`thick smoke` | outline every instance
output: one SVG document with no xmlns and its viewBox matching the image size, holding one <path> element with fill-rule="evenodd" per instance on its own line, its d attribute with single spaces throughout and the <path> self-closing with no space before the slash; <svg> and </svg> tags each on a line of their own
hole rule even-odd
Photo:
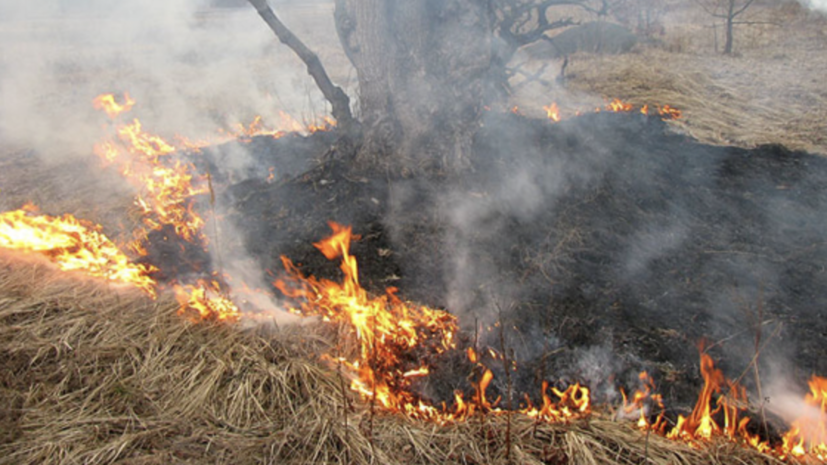
<svg viewBox="0 0 827 465">
<path fill-rule="evenodd" d="M 128 94 L 137 102 L 133 110 L 121 117 L 125 123 L 136 117 L 142 121 L 143 129 L 173 142 L 178 134 L 192 140 L 207 140 L 221 129 L 231 129 L 260 115 L 266 127 L 288 129 L 283 113 L 300 122 L 312 122 L 328 113 L 321 95 L 292 51 L 279 43 L 247 1 L 172 0 L 156 1 L 51 0 L 36 2 L 0 0 L 0 102 L 0 141 L 5 146 L 25 147 L 41 160 L 61 166 L 81 158 L 90 168 L 84 175 L 94 180 L 107 174 L 92 155 L 92 147 L 110 133 L 112 125 L 107 116 L 93 108 L 92 100 L 102 93 Z M 243 244 L 231 243 L 236 234 L 234 224 L 209 222 L 206 232 L 212 242 L 213 265 L 228 277 L 235 298 L 241 301 L 253 300 L 259 310 L 275 312 L 274 302 L 260 294 L 239 292 L 243 288 L 266 289 L 263 266 L 246 255 Z M 283 19 L 317 51 L 323 60 L 330 58 L 344 81 L 348 71 L 337 58 L 332 23 L 332 3 L 294 2 L 279 5 Z M 266 176 L 268 168 L 251 166 L 255 161 L 242 145 L 227 145 L 218 170 L 237 183 L 253 173 Z M 215 213 L 220 219 L 229 216 L 219 198 Z M 106 193 L 98 192 L 96 198 L 107 198 Z"/>
<path fill-rule="evenodd" d="M 133 114 L 143 119 L 146 129 L 168 136 L 176 134 L 197 138 L 215 134 L 216 130 L 252 120 L 257 114 L 270 122 L 280 123 L 280 110 L 300 120 L 324 115 L 326 110 L 320 95 L 291 51 L 280 45 L 246 1 L 235 8 L 214 8 L 205 0 L 175 0 L 163 2 L 126 1 L 106 2 L 99 0 L 28 2 L 1 0 L 0 5 L 0 36 L 4 45 L 0 65 L 0 135 L 7 141 L 38 149 L 42 157 L 62 158 L 68 153 L 87 154 L 99 137 L 103 118 L 92 110 L 91 101 L 97 94 L 128 92 L 138 102 Z M 285 19 L 300 31 L 320 25 L 303 23 L 321 18 L 332 22 L 330 9 L 323 5 L 305 8 L 283 7 Z M 325 43 L 316 43 L 324 59 Z"/>
</svg>

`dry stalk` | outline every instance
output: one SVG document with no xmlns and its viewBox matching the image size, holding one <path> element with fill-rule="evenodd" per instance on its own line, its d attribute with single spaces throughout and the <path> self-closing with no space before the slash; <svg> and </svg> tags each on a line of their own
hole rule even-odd
<svg viewBox="0 0 827 465">
<path fill-rule="evenodd" d="M 512 423 L 513 401 L 512 402 L 513 390 L 510 362 L 504 336 L 504 325 L 500 311 L 500 333 L 499 335 L 503 366 L 505 373 L 507 384 L 507 402 L 506 425 L 506 460 L 508 464 L 512 463 Z"/>
<path fill-rule="evenodd" d="M 345 440 L 345 444 L 350 444 L 348 420 L 349 400 L 347 394 L 345 382 L 342 370 L 342 359 L 341 334 L 342 323 L 338 323 L 336 328 L 335 339 L 337 366 L 337 375 L 339 383 L 342 405 L 342 417 L 344 429 Z M 348 464 L 350 461 L 349 449 L 345 449 L 345 460 Z"/>
</svg>

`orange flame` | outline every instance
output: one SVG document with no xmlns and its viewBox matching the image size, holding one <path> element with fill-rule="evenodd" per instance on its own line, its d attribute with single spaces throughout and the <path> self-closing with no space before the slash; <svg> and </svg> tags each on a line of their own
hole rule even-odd
<svg viewBox="0 0 827 465">
<path fill-rule="evenodd" d="M 474 393 L 472 400 L 466 400 L 460 391 L 455 392 L 454 407 L 438 409 L 412 392 L 411 380 L 430 373 L 428 354 L 439 354 L 455 348 L 456 319 L 446 312 L 404 302 L 397 297 L 393 288 L 388 289 L 383 297 L 371 297 L 359 283 L 356 259 L 349 252 L 350 242 L 354 237 L 352 228 L 330 223 L 333 233 L 330 237 L 314 245 L 329 259 L 341 258 L 342 283 L 304 276 L 289 258 L 281 257 L 288 277 L 276 281 L 274 285 L 298 304 L 292 311 L 304 315 L 321 316 L 324 321 L 343 322 L 349 324 L 359 344 L 359 352 L 354 359 L 339 358 L 334 361 L 346 367 L 353 377 L 350 388 L 366 400 L 374 402 L 383 409 L 412 417 L 444 423 L 464 420 L 479 412 L 496 415 L 505 413 L 497 406 L 499 399 L 490 402 L 486 391 L 494 377 L 493 372 L 480 363 L 480 355 L 470 346 L 465 352 L 478 373 L 478 381 L 473 384 Z M 545 386 L 542 394 L 544 399 L 542 408 L 528 407 L 520 412 L 540 421 L 561 421 L 589 414 L 591 401 L 588 388 L 575 384 L 564 391 L 550 389 L 559 401 L 552 401 Z M 494 359 L 502 359 L 502 355 L 490 350 L 486 352 Z M 416 360 L 417 365 L 410 367 L 411 360 Z"/>
<path fill-rule="evenodd" d="M 554 122 L 558 122 L 561 120 L 559 107 L 555 101 L 549 105 L 542 107 L 547 113 L 548 119 Z"/>
<path fill-rule="evenodd" d="M 100 95 L 93 100 L 93 105 L 95 109 L 102 110 L 111 118 L 114 119 L 122 113 L 127 112 L 133 107 L 136 102 L 130 97 L 128 93 L 124 93 L 124 103 L 122 104 L 117 103 L 113 94 L 104 94 Z"/>
<path fill-rule="evenodd" d="M 827 461 L 827 378 L 813 376 L 809 382 L 810 393 L 807 394 L 804 401 L 806 405 L 812 408 L 813 412 L 794 421 L 790 430 L 782 438 L 781 457 L 791 456 L 797 458 L 809 456 L 820 461 Z"/>
<path fill-rule="evenodd" d="M 33 214 L 34 207 L 29 207 L 0 214 L 0 247 L 31 253 L 37 253 L 47 257 L 62 270 L 68 271 L 79 270 L 90 276 L 99 277 L 115 283 L 129 284 L 141 289 L 152 297 L 156 296 L 155 283 L 148 275 L 154 268 L 132 263 L 126 255 L 102 233 L 100 227 L 66 214 L 61 217 Z"/>
<path fill-rule="evenodd" d="M 746 417 L 739 419 L 739 415 L 743 412 L 748 401 L 745 388 L 725 377 L 722 371 L 714 367 L 714 362 L 710 356 L 705 353 L 701 352 L 701 373 L 704 380 L 704 385 L 692 413 L 687 417 L 679 416 L 676 425 L 666 436 L 671 439 L 681 439 L 690 442 L 694 440 L 709 440 L 715 436 L 721 436 L 734 440 L 738 440 L 762 452 L 770 451 L 769 445 L 757 436 L 749 433 L 746 428 L 750 419 Z M 723 425 L 719 424 L 714 417 L 723 415 Z M 703 342 L 699 349 L 703 351 Z M 718 396 L 716 400 L 712 398 Z"/>
<path fill-rule="evenodd" d="M 565 391 L 561 391 L 556 388 L 552 387 L 551 391 L 559 400 L 554 403 L 548 394 L 548 382 L 543 380 L 541 393 L 542 395 L 543 405 L 538 408 L 531 405 L 529 399 L 529 407 L 521 411 L 528 416 L 535 419 L 548 422 L 554 422 L 565 421 L 582 416 L 588 415 L 591 411 L 590 389 L 577 383 L 569 386 Z"/>
<path fill-rule="evenodd" d="M 619 113 L 622 112 L 631 112 L 636 110 L 635 105 L 616 98 L 610 101 L 603 107 L 596 107 L 592 110 L 596 113 L 603 111 Z M 668 105 L 656 106 L 658 115 L 665 119 L 680 119 L 682 116 L 682 111 Z M 560 108 L 556 103 L 553 103 L 542 108 L 546 111 L 547 118 L 552 122 L 558 122 L 562 120 Z M 650 105 L 646 104 L 637 110 L 644 115 L 650 115 Z M 578 110 L 574 114 L 578 117 L 582 112 Z M 516 106 L 512 111 L 517 112 Z"/>
<path fill-rule="evenodd" d="M 616 98 L 607 104 L 606 109 L 607 111 L 616 112 L 628 112 L 632 111 L 634 107 L 632 104 L 624 102 Z"/>
<path fill-rule="evenodd" d="M 640 429 L 645 430 L 650 429 L 658 432 L 662 431 L 665 425 L 664 416 L 664 407 L 662 396 L 656 393 L 653 378 L 645 371 L 640 373 L 639 377 L 643 386 L 643 390 L 637 390 L 633 395 L 631 400 L 628 399 L 625 391 L 621 389 L 621 394 L 623 398 L 623 411 L 627 414 L 633 414 L 638 413 L 639 417 L 637 425 Z M 650 422 L 649 418 L 654 411 L 659 411 L 654 421 Z"/>
<path fill-rule="evenodd" d="M 241 315 L 237 306 L 225 295 L 217 281 L 198 280 L 197 285 L 175 285 L 174 289 L 179 306 L 179 314 L 186 315 L 193 310 L 198 313 L 198 320 L 237 321 Z"/>
<path fill-rule="evenodd" d="M 446 312 L 403 302 L 395 294 L 395 288 L 389 288 L 384 296 L 372 297 L 359 285 L 357 261 L 349 252 L 350 242 L 354 237 L 351 228 L 332 223 L 333 236 L 313 245 L 329 259 L 342 258 L 341 269 L 344 275 L 343 283 L 303 276 L 289 258 L 281 257 L 288 276 L 273 283 L 281 292 L 300 303 L 292 311 L 306 316 L 317 315 L 328 321 L 349 323 L 359 344 L 359 353 L 355 360 L 345 362 L 355 376 L 350 387 L 366 399 L 373 399 L 386 409 L 422 417 L 433 417 L 437 415 L 437 409 L 425 404 L 409 390 L 413 372 L 421 373 L 428 368 L 427 362 L 411 369 L 403 356 L 417 350 L 436 353 L 455 347 L 456 319 Z"/>
</svg>

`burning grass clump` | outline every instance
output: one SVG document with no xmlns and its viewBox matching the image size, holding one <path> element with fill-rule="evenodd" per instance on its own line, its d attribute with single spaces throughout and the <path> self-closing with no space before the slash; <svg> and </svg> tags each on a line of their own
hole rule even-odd
<svg viewBox="0 0 827 465">
<path fill-rule="evenodd" d="M 334 350 L 330 328 L 317 323 L 291 328 L 243 329 L 239 326 L 206 322 L 194 324 L 177 314 L 178 305 L 167 295 L 153 302 L 137 291 L 115 290 L 101 284 L 62 273 L 31 257 L 3 254 L 0 263 L 0 463 L 29 464 L 52 463 L 468 463 L 564 463 L 587 464 L 634 463 L 769 463 L 773 460 L 724 441 L 701 450 L 635 430 L 631 424 L 612 421 L 608 412 L 566 424 L 539 423 L 520 415 L 477 416 L 465 422 L 444 426 L 376 412 L 351 397 L 337 371 L 319 362 L 319 355 Z"/>
</svg>

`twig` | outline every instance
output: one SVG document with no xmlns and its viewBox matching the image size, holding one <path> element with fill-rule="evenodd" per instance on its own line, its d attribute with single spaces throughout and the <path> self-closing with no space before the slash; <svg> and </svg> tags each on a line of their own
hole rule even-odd
<svg viewBox="0 0 827 465">
<path fill-rule="evenodd" d="M 221 241 L 220 239 L 215 206 L 215 194 L 213 186 L 211 173 L 208 167 L 207 169 L 207 180 L 210 197 L 210 204 L 215 241 L 216 260 L 218 265 L 218 269 L 223 273 L 223 262 L 221 254 Z"/>
<path fill-rule="evenodd" d="M 336 326 L 336 334 L 335 338 L 337 362 L 337 373 L 338 375 L 342 400 L 342 413 L 345 432 L 345 443 L 350 444 L 349 438 L 348 417 L 349 404 L 343 375 L 342 374 L 342 366 L 341 339 L 340 335 L 341 331 L 341 323 Z M 349 453 L 349 449 L 345 449 L 345 459 L 346 463 L 350 463 Z"/>
<path fill-rule="evenodd" d="M 510 464 L 511 463 L 511 453 L 512 445 L 511 436 L 512 432 L 511 419 L 513 408 L 512 396 L 513 396 L 512 387 L 512 380 L 510 366 L 510 361 L 505 343 L 504 332 L 504 324 L 502 318 L 502 313 L 498 305 L 499 314 L 500 332 L 499 336 L 500 342 L 500 347 L 502 354 L 502 361 L 507 383 L 507 403 L 506 426 L 506 462 Z"/>
<path fill-rule="evenodd" d="M 376 315 L 374 311 L 372 319 L 372 337 L 373 335 L 372 344 L 371 360 L 372 382 L 372 392 L 369 417 L 369 427 L 368 438 L 372 452 L 374 447 L 373 434 L 373 429 L 375 413 L 376 397 L 377 390 L 376 385 L 377 376 L 376 369 L 377 336 L 376 333 Z"/>
<path fill-rule="evenodd" d="M 741 381 L 751 367 L 757 360 L 761 353 L 775 336 L 777 336 L 783 326 L 783 323 L 779 322 L 772 333 L 770 335 L 756 351 L 749 363 L 742 373 L 735 379 L 734 383 L 740 384 Z"/>
</svg>

